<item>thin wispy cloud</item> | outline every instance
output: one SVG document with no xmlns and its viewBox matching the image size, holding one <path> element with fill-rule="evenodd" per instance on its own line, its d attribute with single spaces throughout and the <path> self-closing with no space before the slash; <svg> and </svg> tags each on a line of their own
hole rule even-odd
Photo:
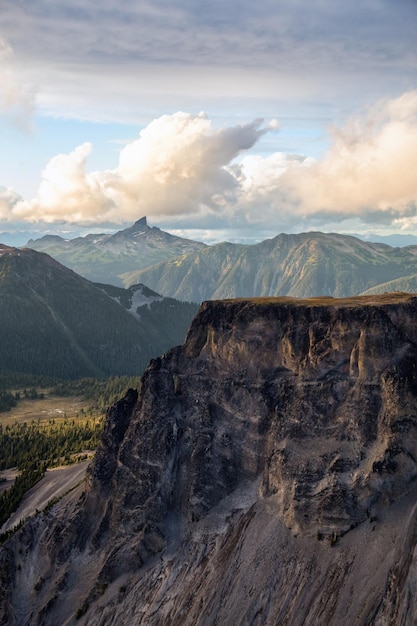
<svg viewBox="0 0 417 626">
<path fill-rule="evenodd" d="M 415 4 L 404 0 L 394 3 L 383 0 L 364 0 L 359 7 L 351 4 L 337 5 L 327 0 L 312 4 L 301 0 L 290 2 L 264 0 L 256 4 L 247 0 L 204 3 L 181 1 L 169 4 L 160 0 L 142 3 L 103 1 L 99 6 L 92 0 L 67 4 L 43 0 L 33 3 L 13 3 L 8 0 L 0 18 L 0 33 L 6 30 L 9 43 L 18 50 L 20 66 L 40 84 L 39 105 L 50 113 L 88 118 L 96 109 L 97 119 L 118 117 L 121 99 L 133 117 L 135 105 L 140 108 L 140 94 L 161 112 L 163 106 L 171 108 L 172 96 L 180 94 L 189 95 L 189 103 L 199 93 L 210 100 L 224 97 L 271 98 L 285 102 L 296 96 L 314 100 L 351 99 L 361 89 L 371 92 L 374 99 L 383 95 L 382 89 L 388 87 L 390 96 L 412 87 L 415 76 L 417 47 L 414 29 L 417 13 Z"/>
<path fill-rule="evenodd" d="M 25 127 L 29 127 L 30 119 L 34 105 L 34 94 L 29 85 L 24 83 L 15 64 L 14 59 L 13 51 L 10 45 L 4 38 L 0 36 L 0 113 L 7 113 L 11 115 L 14 122 L 19 124 Z"/>
</svg>

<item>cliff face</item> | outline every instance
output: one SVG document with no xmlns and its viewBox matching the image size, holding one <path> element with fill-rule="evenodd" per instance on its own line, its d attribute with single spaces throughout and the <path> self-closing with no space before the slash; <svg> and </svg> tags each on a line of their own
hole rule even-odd
<svg viewBox="0 0 417 626">
<path fill-rule="evenodd" d="M 344 300 L 241 300 L 204 303 L 192 325 L 184 345 L 151 362 L 143 378 L 139 397 L 132 391 L 110 410 L 102 443 L 89 470 L 83 494 L 75 493 L 28 524 L 4 545 L 1 558 L 3 623 L 12 624 L 292 624 L 413 624 L 417 618 L 413 589 L 417 583 L 416 559 L 417 393 L 417 297 L 392 295 Z"/>
</svg>

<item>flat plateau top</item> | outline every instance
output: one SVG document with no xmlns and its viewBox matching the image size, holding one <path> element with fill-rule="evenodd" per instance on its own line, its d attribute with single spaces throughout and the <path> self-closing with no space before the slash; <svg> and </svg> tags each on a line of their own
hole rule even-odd
<svg viewBox="0 0 417 626">
<path fill-rule="evenodd" d="M 287 296 L 275 297 L 268 297 L 240 298 L 210 301 L 207 303 L 246 303 L 256 305 L 268 304 L 273 305 L 285 305 L 318 307 L 323 306 L 330 307 L 373 306 L 391 305 L 408 303 L 417 300 L 417 294 L 398 292 L 383 293 L 385 294 L 358 296 L 353 296 L 342 298 L 334 298 L 330 296 L 321 296 L 309 298 L 299 298 Z"/>
</svg>

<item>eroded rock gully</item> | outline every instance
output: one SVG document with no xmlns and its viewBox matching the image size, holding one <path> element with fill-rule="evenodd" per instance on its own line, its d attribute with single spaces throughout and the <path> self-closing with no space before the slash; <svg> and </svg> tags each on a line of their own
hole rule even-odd
<svg viewBox="0 0 417 626">
<path fill-rule="evenodd" d="M 110 410 L 101 446 L 89 469 L 85 486 L 27 524 L 4 544 L 0 556 L 2 624 L 181 625 L 415 624 L 417 620 L 414 589 L 417 584 L 416 524 L 417 428 L 417 298 L 399 294 L 379 297 L 298 301 L 289 299 L 218 301 L 203 304 L 190 329 L 186 343 L 152 362 L 143 377 L 140 394 L 132 391 Z"/>
</svg>

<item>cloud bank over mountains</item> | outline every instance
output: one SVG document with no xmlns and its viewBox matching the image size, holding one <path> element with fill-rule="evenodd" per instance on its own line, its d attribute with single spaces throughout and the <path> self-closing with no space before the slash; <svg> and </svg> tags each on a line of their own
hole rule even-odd
<svg viewBox="0 0 417 626">
<path fill-rule="evenodd" d="M 350 119 L 344 127 L 330 129 L 331 139 L 329 150 L 318 161 L 301 155 L 277 152 L 263 158 L 250 152 L 264 134 L 274 132 L 279 143 L 278 121 L 273 120 L 267 125 L 260 119 L 246 124 L 216 129 L 204 112 L 197 115 L 181 112 L 157 118 L 141 131 L 138 138 L 126 144 L 120 151 L 118 166 L 113 169 L 88 172 L 88 158 L 93 148 L 92 143 L 84 143 L 68 154 L 56 155 L 44 168 L 36 197 L 30 200 L 19 199 L 14 190 L 0 189 L 0 218 L 10 222 L 26 221 L 31 222 L 92 224 L 129 222 L 145 214 L 156 223 L 167 219 L 180 228 L 191 223 L 197 228 L 211 228 L 221 223 L 234 227 L 251 225 L 276 231 L 293 229 L 300 225 L 320 228 L 327 223 L 342 224 L 353 217 L 364 223 L 384 223 L 406 228 L 417 223 L 417 182 L 414 165 L 417 160 L 417 91 L 410 91 L 397 98 L 378 102 L 373 107 Z"/>
<path fill-rule="evenodd" d="M 33 2 L 4 0 L 0 14 L 0 186 L 0 227 L 12 230 L 54 230 L 53 225 L 98 229 L 118 227 L 146 214 L 153 223 L 180 234 L 198 232 L 234 230 L 251 237 L 313 229 L 361 232 L 416 229 L 416 183 L 412 169 L 415 162 L 417 40 L 415 36 L 416 0 L 364 0 L 359 4 L 323 0 L 313 4 L 303 0 L 231 0 L 227 3 L 154 0 L 150 2 L 77 0 L 69 5 L 62 0 Z M 21 134 L 15 122 L 32 130 Z"/>
</svg>

